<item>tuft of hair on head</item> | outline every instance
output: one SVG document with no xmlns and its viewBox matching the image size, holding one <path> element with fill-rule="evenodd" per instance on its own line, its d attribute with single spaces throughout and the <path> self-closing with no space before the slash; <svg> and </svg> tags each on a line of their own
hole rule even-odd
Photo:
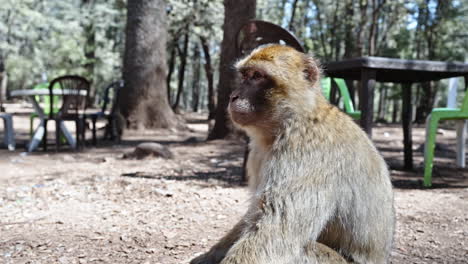
<svg viewBox="0 0 468 264">
<path fill-rule="evenodd" d="M 234 66 L 238 69 L 243 67 L 256 66 L 262 66 L 270 75 L 275 76 L 279 79 L 283 79 L 287 83 L 292 79 L 298 80 L 296 74 L 299 73 L 303 74 L 305 80 L 312 86 L 316 84 L 320 78 L 321 72 L 317 61 L 311 56 L 303 53 L 289 46 L 278 44 L 265 44 L 267 45 L 262 45 L 253 50 L 250 54 L 239 60 Z"/>
</svg>

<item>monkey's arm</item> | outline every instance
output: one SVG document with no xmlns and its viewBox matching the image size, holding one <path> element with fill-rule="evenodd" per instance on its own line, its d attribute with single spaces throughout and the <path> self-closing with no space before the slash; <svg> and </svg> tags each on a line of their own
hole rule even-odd
<svg viewBox="0 0 468 264">
<path fill-rule="evenodd" d="M 297 263 L 304 263 L 305 249 L 308 242 L 316 241 L 321 232 L 335 211 L 336 205 L 331 186 L 327 178 L 322 176 L 317 179 L 305 176 L 302 164 L 282 158 L 269 163 L 271 167 L 263 171 L 268 173 L 268 179 L 263 190 L 257 194 L 256 201 L 260 214 L 251 228 L 246 228 L 235 243 L 230 248 L 221 264 L 241 264 L 245 263 L 258 264 L 287 263 L 295 259 Z"/>
<path fill-rule="evenodd" d="M 251 221 L 250 219 L 256 214 L 250 209 L 246 214 L 226 235 L 206 253 L 202 255 L 197 257 L 190 262 L 192 264 L 215 264 L 219 263 L 225 256 L 228 251 L 232 246 L 241 236 L 245 229 L 247 229 Z"/>
</svg>

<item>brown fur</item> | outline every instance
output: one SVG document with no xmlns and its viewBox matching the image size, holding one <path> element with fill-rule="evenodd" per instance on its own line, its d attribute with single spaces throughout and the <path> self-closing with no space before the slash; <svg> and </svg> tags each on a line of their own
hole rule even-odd
<svg viewBox="0 0 468 264">
<path fill-rule="evenodd" d="M 394 226 L 393 193 L 386 164 L 363 131 L 347 115 L 328 103 L 322 95 L 318 84 L 320 72 L 316 62 L 308 56 L 283 45 L 269 45 L 254 50 L 250 55 L 238 62 L 236 66 L 242 76 L 239 87 L 231 96 L 229 110 L 234 123 L 247 132 L 251 140 L 250 147 L 251 151 L 247 165 L 250 184 L 253 192 L 252 201 L 246 214 L 239 224 L 206 254 L 192 260 L 192 264 L 211 264 L 215 263 L 230 264 L 275 264 L 346 263 L 332 248 L 354 263 L 386 263 L 390 252 Z"/>
</svg>

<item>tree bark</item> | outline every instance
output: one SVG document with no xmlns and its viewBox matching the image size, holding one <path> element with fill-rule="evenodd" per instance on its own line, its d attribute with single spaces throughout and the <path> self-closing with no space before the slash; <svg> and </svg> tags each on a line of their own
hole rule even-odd
<svg viewBox="0 0 468 264">
<path fill-rule="evenodd" d="M 210 120 L 214 119 L 216 111 L 216 101 L 214 88 L 213 81 L 213 69 L 211 61 L 211 57 L 209 52 L 209 48 L 208 41 L 206 38 L 201 36 L 200 39 L 205 59 L 205 66 L 204 64 L 207 81 L 208 89 L 207 97 L 208 95 L 208 109 L 209 111 L 208 120 Z"/>
<path fill-rule="evenodd" d="M 292 6 L 291 16 L 289 24 L 289 27 L 288 27 L 291 32 L 295 32 L 294 22 L 296 11 L 298 0 L 294 0 Z"/>
<path fill-rule="evenodd" d="M 189 38 L 188 25 L 184 36 L 183 50 L 179 50 L 180 62 L 180 64 L 178 80 L 178 88 L 175 101 L 172 107 L 175 112 L 177 113 L 179 108 L 180 98 L 182 94 L 184 86 L 185 74 L 185 67 L 186 69 L 188 50 Z"/>
<path fill-rule="evenodd" d="M 361 56 L 363 55 L 364 47 L 364 34 L 367 23 L 368 17 L 367 13 L 368 5 L 368 1 L 370 0 L 359 0 L 360 21 L 359 21 L 357 29 L 357 36 L 356 38 L 357 42 L 356 46 L 357 56 Z"/>
<path fill-rule="evenodd" d="M 166 6 L 164 0 L 134 0 L 127 3 L 127 15 L 126 40 L 123 64 L 123 77 L 125 85 L 121 92 L 118 103 L 120 112 L 125 119 L 127 128 L 132 129 L 159 128 L 170 128 L 183 127 L 183 123 L 179 120 L 170 107 L 167 99 L 166 78 L 167 69 L 166 60 L 166 41 L 167 37 L 166 14 Z"/>
<path fill-rule="evenodd" d="M 398 112 L 399 99 L 393 99 L 393 103 L 392 116 L 392 123 L 396 123 L 397 122 Z"/>
<path fill-rule="evenodd" d="M 354 16 L 354 11 L 353 2 L 352 0 L 348 0 L 346 1 L 345 10 L 345 15 L 348 19 L 344 22 L 345 24 L 345 45 L 344 58 L 352 58 L 355 53 L 355 41 L 353 35 L 353 30 L 354 26 L 351 18 L 355 17 Z"/>
<path fill-rule="evenodd" d="M 193 67 L 192 94 L 192 108 L 193 112 L 198 112 L 200 95 L 200 50 L 198 44 L 196 43 L 194 47 L 193 58 L 193 64 L 192 62 Z"/>
<path fill-rule="evenodd" d="M 175 60 L 177 48 L 176 49 L 177 41 L 174 41 L 174 42 L 172 45 L 170 57 L 169 62 L 169 69 L 166 80 L 168 102 L 171 103 L 171 86 L 170 86 L 172 75 L 174 71 L 175 65 Z"/>
<path fill-rule="evenodd" d="M 7 75 L 5 67 L 2 58 L 0 58 L 0 112 L 5 111 L 5 110 L 3 106 L 4 101 L 6 98 Z"/>
<path fill-rule="evenodd" d="M 250 20 L 255 17 L 256 4 L 256 0 L 224 0 L 225 14 L 223 29 L 224 33 L 221 47 L 220 66 L 220 75 L 218 87 L 218 102 L 215 120 L 215 124 L 208 137 L 208 140 L 224 138 L 232 131 L 229 125 L 228 126 L 227 108 L 229 101 L 229 94 L 233 91 L 234 87 L 235 72 L 232 66 L 237 57 L 238 52 L 235 49 L 235 37 L 240 28 Z"/>
<path fill-rule="evenodd" d="M 86 60 L 84 67 L 86 71 L 86 78 L 90 81 L 91 85 L 89 93 L 87 105 L 91 107 L 94 103 L 96 95 L 96 87 L 94 84 L 94 80 L 96 60 L 96 30 L 95 25 L 93 19 L 90 21 L 86 21 L 84 27 L 84 33 L 86 41 L 84 47 L 84 53 Z M 83 0 L 82 5 L 84 8 L 84 12 L 90 12 L 94 8 L 95 0 Z"/>
</svg>

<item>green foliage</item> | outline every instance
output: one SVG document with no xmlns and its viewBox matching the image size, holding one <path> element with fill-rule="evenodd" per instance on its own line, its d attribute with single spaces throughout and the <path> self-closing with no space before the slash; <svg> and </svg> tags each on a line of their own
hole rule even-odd
<svg viewBox="0 0 468 264">
<path fill-rule="evenodd" d="M 49 79 L 65 74 L 79 74 L 89 78 L 94 77 L 96 87 L 102 83 L 120 77 L 121 52 L 123 41 L 123 31 L 125 19 L 125 8 L 116 1 L 94 1 L 92 6 L 83 5 L 78 1 L 67 0 L 61 1 L 17 0 L 5 0 L 0 7 L 0 58 L 5 61 L 10 83 L 9 89 L 29 88 L 34 84 L 41 81 L 41 73 L 46 73 Z M 92 63 L 96 63 L 95 72 L 87 72 L 85 66 L 88 62 L 85 53 L 87 36 L 86 26 L 94 25 L 94 30 L 90 32 L 95 34 L 95 46 L 90 48 L 95 50 L 96 55 Z"/>
<path fill-rule="evenodd" d="M 210 52 L 212 59 L 213 68 L 218 69 L 217 64 L 219 61 L 219 51 L 223 33 L 222 28 L 224 16 L 224 10 L 222 0 L 169 0 L 168 3 L 169 36 L 168 41 L 168 60 L 170 60 L 169 56 L 172 49 L 176 49 L 178 51 L 182 51 L 183 37 L 187 31 L 190 35 L 190 41 L 189 46 L 193 47 L 200 44 L 200 37 L 206 38 L 210 44 Z M 188 55 L 189 57 L 186 69 L 187 73 L 184 84 L 185 89 L 183 95 L 182 108 L 188 108 L 191 104 L 190 97 L 193 80 L 200 80 L 201 84 L 202 93 L 206 95 L 207 84 L 204 74 L 198 78 L 194 74 L 193 69 L 198 67 L 193 67 L 192 63 L 199 63 L 199 58 L 194 58 L 202 54 L 193 52 L 197 48 L 191 48 Z M 176 93 L 178 70 L 176 66 L 170 82 L 170 89 L 171 93 Z M 204 96 L 201 97 L 201 106 L 205 109 L 207 103 Z M 181 56 L 180 52 L 176 52 L 175 56 Z"/>
<path fill-rule="evenodd" d="M 358 0 L 257 0 L 257 18 L 273 22 L 291 30 L 305 46 L 306 50 L 324 62 L 350 57 L 371 55 L 411 59 L 427 59 L 449 61 L 464 61 L 468 52 L 468 22 L 467 18 L 468 0 Z M 126 19 L 126 0 L 64 0 L 60 1 L 42 0 L 3 0 L 0 6 L 0 60 L 4 60 L 9 76 L 9 89 L 28 88 L 41 80 L 41 75 L 44 71 L 50 79 L 63 74 L 79 74 L 93 80 L 94 87 L 99 89 L 112 80 L 120 78 Z M 188 31 L 190 39 L 183 98 L 190 97 L 193 80 L 200 79 L 203 108 L 206 91 L 206 80 L 202 70 L 201 79 L 194 75 L 195 63 L 203 63 L 203 59 L 195 58 L 204 54 L 195 52 L 202 36 L 208 40 L 214 69 L 218 69 L 218 61 L 223 32 L 224 9 L 222 0 L 167 0 L 168 24 L 168 56 L 175 48 L 176 62 L 170 86 L 175 90 L 178 75 L 180 50 L 183 43 L 183 36 Z M 292 8 L 295 1 L 297 5 L 292 19 Z M 400 91 L 387 93 L 396 96 Z M 184 100 L 188 106 L 191 100 Z"/>
</svg>

